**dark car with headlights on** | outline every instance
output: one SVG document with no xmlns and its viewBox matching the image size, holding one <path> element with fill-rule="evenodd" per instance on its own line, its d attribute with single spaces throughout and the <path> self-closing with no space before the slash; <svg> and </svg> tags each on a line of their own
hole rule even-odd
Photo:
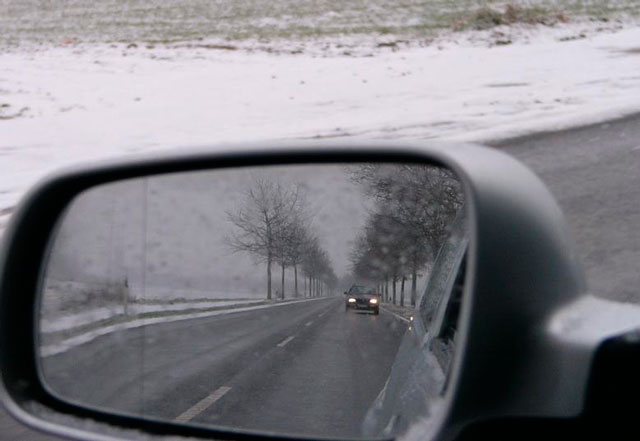
<svg viewBox="0 0 640 441">
<path fill-rule="evenodd" d="M 349 309 L 372 311 L 375 315 L 379 315 L 379 309 L 380 297 L 373 288 L 363 285 L 353 284 L 347 292 L 343 293 L 347 296 L 345 303 L 345 311 L 349 311 Z"/>
</svg>

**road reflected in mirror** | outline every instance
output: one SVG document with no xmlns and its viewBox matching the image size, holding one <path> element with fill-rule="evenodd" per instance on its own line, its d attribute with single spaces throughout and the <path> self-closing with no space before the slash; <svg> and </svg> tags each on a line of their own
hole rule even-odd
<svg viewBox="0 0 640 441">
<path fill-rule="evenodd" d="M 461 304 L 468 230 L 461 184 L 453 173 L 445 168 L 415 164 L 333 164 L 234 168 L 161 175 L 112 183 L 88 190 L 72 202 L 53 236 L 42 284 L 39 326 L 40 367 L 44 382 L 57 397 L 89 407 L 187 424 L 316 437 L 351 438 L 399 435 L 435 413 L 432 407 L 443 400 L 453 365 L 457 319 Z"/>
</svg>

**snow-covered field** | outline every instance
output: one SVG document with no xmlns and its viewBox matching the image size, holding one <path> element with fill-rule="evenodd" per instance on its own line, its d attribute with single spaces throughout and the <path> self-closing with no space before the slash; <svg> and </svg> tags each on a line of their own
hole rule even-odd
<svg viewBox="0 0 640 441">
<path fill-rule="evenodd" d="M 605 19 L 623 15 L 639 15 L 640 5 L 636 0 L 405 0 L 322 0 L 244 0 L 222 1 L 200 0 L 103 0 L 91 2 L 84 0 L 67 0 L 55 2 L 44 0 L 0 0 L 0 45 L 14 46 L 26 41 L 42 44 L 58 43 L 69 40 L 87 42 L 146 42 L 157 43 L 206 39 L 217 39 L 235 45 L 239 40 L 256 39 L 267 42 L 334 36 L 350 36 L 395 35 L 403 39 L 427 38 L 438 30 L 459 26 L 473 16 L 476 10 L 488 7 L 500 8 L 509 5 L 526 10 L 521 19 L 530 22 L 546 21 L 558 15 L 571 17 L 576 16 Z"/>
<path fill-rule="evenodd" d="M 60 46 L 31 46 L 0 52 L 0 230 L 25 189 L 45 174 L 64 165 L 120 155 L 195 145 L 219 145 L 228 142 L 289 138 L 348 137 L 486 140 L 602 120 L 640 110 L 640 29 L 632 23 L 599 23 L 588 21 L 553 27 L 501 27 L 486 31 L 446 34 L 427 45 L 361 46 L 348 56 L 333 47 L 298 54 L 224 49 L 203 44 L 170 44 L 158 46 L 89 43 Z"/>
</svg>

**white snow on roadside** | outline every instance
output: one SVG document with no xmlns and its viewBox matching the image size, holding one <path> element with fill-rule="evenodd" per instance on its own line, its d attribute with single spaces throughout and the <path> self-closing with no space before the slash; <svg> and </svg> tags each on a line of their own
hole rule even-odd
<svg viewBox="0 0 640 441">
<path fill-rule="evenodd" d="M 229 142 L 292 138 L 356 136 L 374 138 L 428 138 L 481 141 L 596 122 L 640 111 L 640 27 L 584 35 L 578 24 L 548 33 L 541 32 L 504 46 L 489 46 L 469 37 L 395 51 L 381 50 L 371 57 L 292 55 L 172 47 L 156 48 L 91 45 L 26 49 L 0 54 L 0 161 L 0 231 L 12 208 L 28 187 L 45 174 L 64 165 L 132 153 L 195 145 L 217 145 Z"/>
<path fill-rule="evenodd" d="M 97 308 L 79 313 L 59 316 L 52 316 L 48 315 L 40 320 L 40 331 L 44 333 L 50 333 L 74 328 L 103 320 L 123 314 L 123 306 L 119 305 L 110 308 L 106 307 Z M 264 300 L 226 300 L 207 302 L 192 302 L 157 304 L 129 304 L 127 310 L 128 315 L 135 315 L 144 313 L 159 312 L 176 312 L 194 309 L 203 309 L 260 303 Z"/>
<path fill-rule="evenodd" d="M 72 348 L 89 342 L 101 336 L 115 332 L 130 329 L 161 323 L 166 323 L 184 320 L 201 318 L 255 310 L 275 307 L 287 305 L 292 303 L 314 301 L 316 300 L 327 299 L 327 297 L 314 298 L 286 301 L 271 304 L 228 309 L 223 310 L 193 313 L 153 318 L 139 319 L 124 323 L 101 327 L 64 340 L 54 344 L 44 345 L 40 347 L 40 353 L 41 357 L 46 357 L 58 354 Z"/>
<path fill-rule="evenodd" d="M 392 315 L 398 319 L 409 324 L 410 320 L 400 315 L 388 308 L 383 305 L 381 305 L 382 310 Z"/>
</svg>

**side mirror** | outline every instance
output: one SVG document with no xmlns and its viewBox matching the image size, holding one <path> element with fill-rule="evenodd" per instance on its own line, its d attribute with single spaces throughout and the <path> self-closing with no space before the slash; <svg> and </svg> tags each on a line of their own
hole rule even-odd
<svg viewBox="0 0 640 441">
<path fill-rule="evenodd" d="M 348 292 L 346 291 L 342 294 L 347 295 L 348 295 Z"/>
<path fill-rule="evenodd" d="M 592 362 L 604 340 L 640 324 L 638 309 L 588 297 L 557 206 L 543 184 L 521 164 L 497 150 L 471 145 L 300 142 L 281 146 L 252 146 L 224 152 L 210 151 L 125 161 L 64 172 L 39 184 L 21 203 L 7 228 L 0 256 L 0 395 L 7 410 L 17 419 L 48 432 L 78 439 L 94 439 L 97 433 L 116 439 L 189 437 L 197 439 L 352 438 L 389 439 L 409 433 L 422 439 L 452 439 L 514 418 L 575 419 L 585 411 Z M 346 312 L 344 302 L 331 295 L 348 271 L 386 289 L 397 305 L 376 317 Z M 346 369 L 355 355 L 362 409 L 353 409 Z M 373 190 L 387 193 L 375 200 L 365 199 Z M 317 360 L 332 359 L 331 371 Z M 344 403 L 326 403 L 326 397 L 336 397 Z"/>
</svg>

